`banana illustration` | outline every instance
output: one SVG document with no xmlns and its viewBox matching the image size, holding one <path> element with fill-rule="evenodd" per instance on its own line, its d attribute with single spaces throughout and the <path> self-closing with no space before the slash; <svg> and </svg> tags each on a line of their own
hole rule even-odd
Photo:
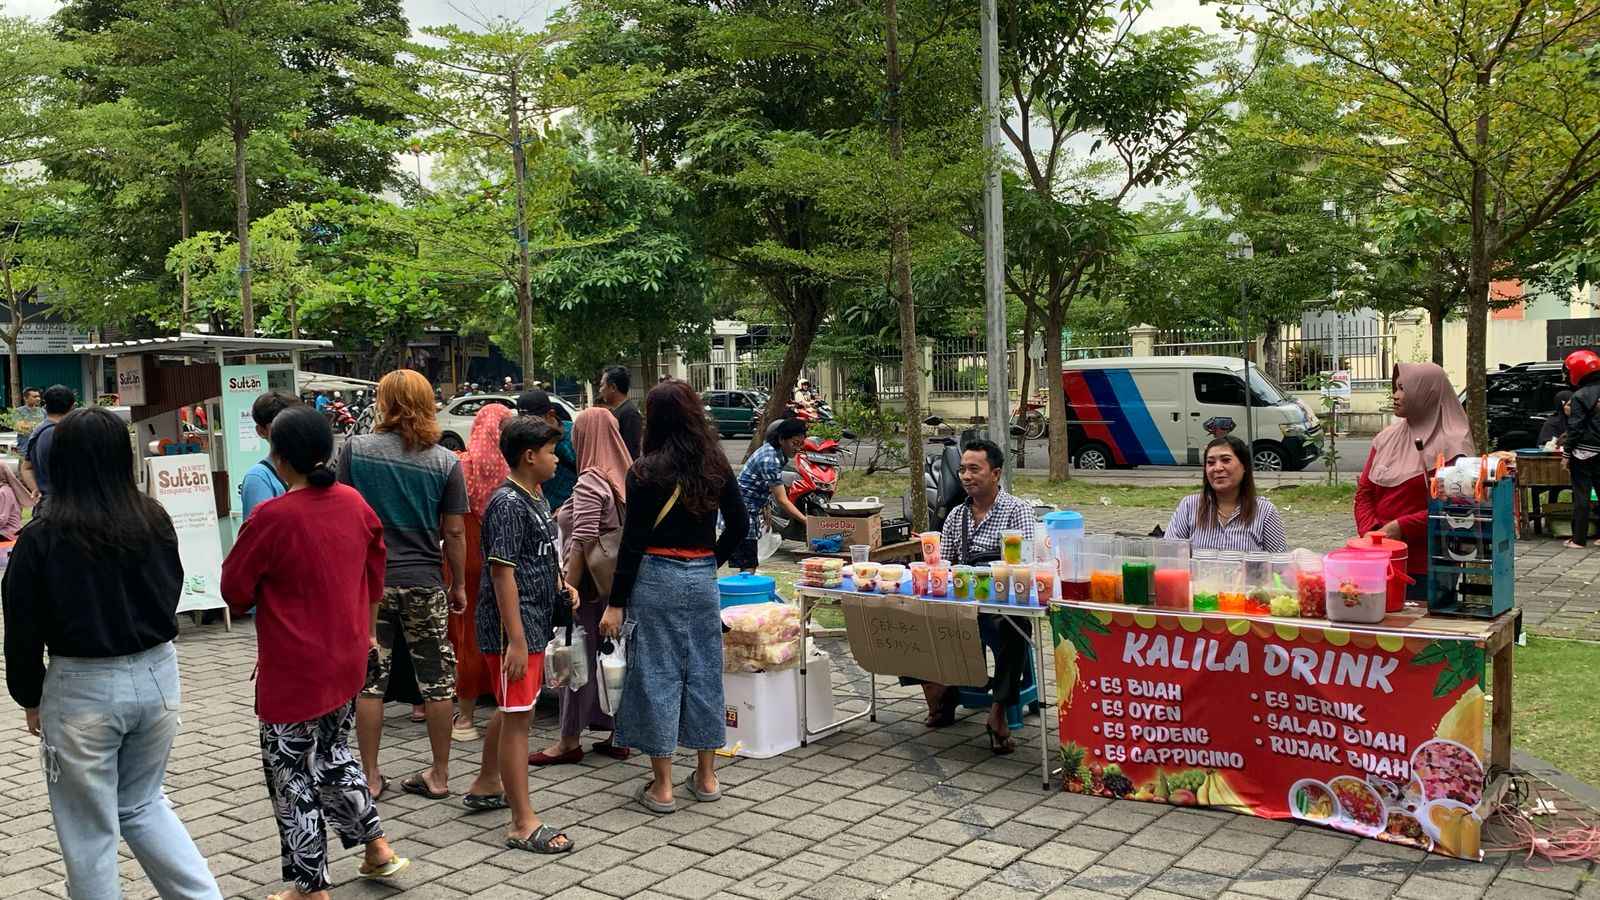
<svg viewBox="0 0 1600 900">
<path fill-rule="evenodd" d="M 1057 683 L 1057 695 L 1064 709 L 1071 704 L 1072 692 L 1078 678 L 1077 649 L 1070 640 L 1061 639 L 1054 645 L 1054 653 Z"/>
<path fill-rule="evenodd" d="M 1210 770 L 1197 795 L 1197 799 L 1200 804 L 1228 809 L 1237 813 L 1248 814 L 1252 813 L 1252 808 L 1240 798 L 1227 781 L 1226 776 L 1215 770 Z"/>
</svg>

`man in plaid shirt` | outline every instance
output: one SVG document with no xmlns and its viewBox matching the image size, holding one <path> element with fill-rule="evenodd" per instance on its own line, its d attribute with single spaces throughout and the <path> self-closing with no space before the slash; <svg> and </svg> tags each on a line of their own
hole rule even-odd
<svg viewBox="0 0 1600 900">
<path fill-rule="evenodd" d="M 754 572 L 759 564 L 758 543 L 769 504 L 775 505 L 804 528 L 806 518 L 787 497 L 782 476 L 788 460 L 801 450 L 805 439 L 806 425 L 798 419 L 788 418 L 777 421 L 768 431 L 766 443 L 747 460 L 738 477 L 738 483 L 749 517 L 749 533 L 728 562 L 731 566 L 747 573 Z"/>
</svg>

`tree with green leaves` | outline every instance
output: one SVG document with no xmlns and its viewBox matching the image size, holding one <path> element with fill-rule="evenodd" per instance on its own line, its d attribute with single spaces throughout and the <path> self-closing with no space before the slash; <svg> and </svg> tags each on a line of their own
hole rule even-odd
<svg viewBox="0 0 1600 900">
<path fill-rule="evenodd" d="M 527 373 L 535 370 L 533 272 L 535 255 L 553 247 L 535 245 L 541 217 L 548 220 L 554 206 L 530 210 L 530 192 L 543 189 L 529 184 L 531 158 L 545 153 L 541 145 L 559 117 L 581 107 L 601 114 L 609 105 L 647 93 L 651 79 L 649 67 L 596 65 L 578 69 L 564 68 L 563 48 L 582 30 L 568 21 L 535 33 L 506 18 L 481 23 L 480 32 L 447 25 L 423 29 L 424 40 L 403 42 L 396 49 L 396 66 L 364 65 L 357 68 L 364 94 L 405 113 L 424 129 L 423 146 L 439 151 L 481 155 L 491 168 L 501 159 L 510 173 L 512 245 L 507 248 L 515 263 L 510 281 L 515 291 L 521 365 Z"/>
<path fill-rule="evenodd" d="M 99 42 L 106 64 L 129 98 L 193 135 L 226 134 L 232 146 L 235 239 L 237 243 L 240 328 L 246 336 L 256 333 L 250 236 L 252 176 L 249 164 L 251 145 L 277 131 L 280 143 L 290 131 L 305 126 L 308 101 L 317 90 L 323 75 L 284 65 L 308 32 L 334 32 L 353 15 L 354 7 L 339 0 L 132 0 L 129 17 L 116 20 Z"/>
<path fill-rule="evenodd" d="M 1337 142 L 1318 136 L 1321 151 L 1368 170 L 1409 206 L 1432 210 L 1448 221 L 1465 226 L 1468 399 L 1476 444 L 1488 446 L 1485 410 L 1486 341 L 1491 283 L 1498 265 L 1600 183 L 1600 93 L 1593 89 L 1596 45 L 1600 45 L 1600 9 L 1566 0 L 1464 0 L 1450 8 L 1372 0 L 1268 0 L 1228 10 L 1226 22 L 1243 32 L 1280 42 L 1314 63 L 1297 69 L 1317 90 L 1340 101 L 1342 127 Z"/>
<path fill-rule="evenodd" d="M 1008 0 L 999 4 L 1002 98 L 1016 116 L 1002 125 L 1030 195 L 1022 229 L 1013 231 L 1008 212 L 1008 287 L 1036 317 L 1044 332 L 1046 371 L 1053 373 L 1049 392 L 1050 476 L 1057 479 L 1069 477 L 1065 398 L 1060 381 L 1064 325 L 1073 300 L 1089 289 L 1131 234 L 1123 205 L 1134 190 L 1159 185 L 1188 173 L 1194 159 L 1216 139 L 1223 117 L 1247 75 L 1223 42 L 1192 28 L 1135 29 L 1149 0 L 1114 5 L 1103 0 Z M 1087 160 L 1073 154 L 1075 142 L 1090 142 Z"/>
</svg>

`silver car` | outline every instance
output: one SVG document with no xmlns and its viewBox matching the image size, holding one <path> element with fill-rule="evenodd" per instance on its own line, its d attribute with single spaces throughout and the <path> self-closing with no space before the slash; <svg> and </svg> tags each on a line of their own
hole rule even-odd
<svg viewBox="0 0 1600 900">
<path fill-rule="evenodd" d="M 443 433 L 439 443 L 447 449 L 458 452 L 465 449 L 475 415 L 490 403 L 504 405 L 515 410 L 517 395 L 503 394 L 476 394 L 448 400 L 436 415 Z M 553 393 L 550 400 L 566 412 L 569 418 L 575 418 L 576 411 L 572 405 Z"/>
</svg>

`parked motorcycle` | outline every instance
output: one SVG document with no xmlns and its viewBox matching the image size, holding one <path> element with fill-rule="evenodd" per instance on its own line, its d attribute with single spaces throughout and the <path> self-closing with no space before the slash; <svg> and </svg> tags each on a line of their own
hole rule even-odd
<svg viewBox="0 0 1600 900">
<path fill-rule="evenodd" d="M 835 494 L 843 458 L 838 440 L 807 437 L 800 452 L 796 454 L 783 476 L 787 498 L 806 517 L 826 515 Z M 790 519 L 775 507 L 772 511 L 772 529 L 785 539 L 803 543 L 807 540 L 803 521 Z"/>
<path fill-rule="evenodd" d="M 1027 440 L 1037 440 L 1043 438 L 1048 432 L 1047 398 L 1041 394 L 1029 400 L 1022 401 L 1012 415 L 1011 433 L 1015 436 L 1020 436 Z"/>
<path fill-rule="evenodd" d="M 324 411 L 324 415 L 328 420 L 331 428 L 337 434 L 348 436 L 354 433 L 357 420 L 347 405 L 341 400 L 333 400 Z"/>
<path fill-rule="evenodd" d="M 924 486 L 930 529 L 940 530 L 951 512 L 966 499 L 966 493 L 960 481 L 961 444 L 971 437 L 975 437 L 977 432 L 968 430 L 960 440 L 950 437 L 933 438 L 931 442 L 939 445 L 939 450 L 925 454 L 924 465 Z M 940 417 L 931 416 L 923 421 L 927 426 L 936 427 L 945 424 Z"/>
</svg>

